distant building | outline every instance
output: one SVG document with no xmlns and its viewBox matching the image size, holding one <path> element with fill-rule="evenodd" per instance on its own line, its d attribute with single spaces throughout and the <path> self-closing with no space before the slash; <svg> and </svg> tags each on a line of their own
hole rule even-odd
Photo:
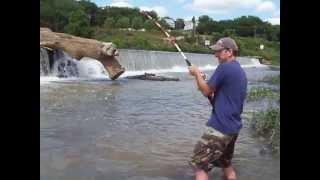
<svg viewBox="0 0 320 180">
<path fill-rule="evenodd" d="M 173 19 L 165 18 L 164 20 L 166 21 L 171 28 L 175 28 L 175 23 Z"/>
<path fill-rule="evenodd" d="M 184 29 L 184 30 L 189 31 L 187 30 L 192 30 L 193 29 L 193 25 L 192 20 L 188 21 L 184 21 L 185 24 Z M 198 25 L 198 21 L 196 19 L 195 25 L 197 26 Z"/>
</svg>

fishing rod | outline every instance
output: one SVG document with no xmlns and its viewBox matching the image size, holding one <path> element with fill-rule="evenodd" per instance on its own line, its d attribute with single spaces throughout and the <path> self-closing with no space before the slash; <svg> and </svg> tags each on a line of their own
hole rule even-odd
<svg viewBox="0 0 320 180">
<path fill-rule="evenodd" d="M 145 11 L 140 11 L 141 14 L 145 15 L 149 19 L 155 23 L 168 38 L 170 38 L 171 37 L 169 33 L 162 27 L 160 23 L 152 17 Z M 184 54 L 176 42 L 174 41 L 173 43 L 176 48 L 180 53 L 182 55 L 188 66 L 191 66 L 191 63 L 190 62 Z M 207 78 L 206 74 L 201 72 L 201 75 L 204 80 L 207 80 Z M 212 104 L 211 101 L 211 97 L 212 99 L 211 95 L 207 97 L 210 103 Z"/>
<path fill-rule="evenodd" d="M 171 37 L 169 33 L 156 21 L 158 20 L 156 20 L 152 17 L 145 11 L 141 11 L 139 12 L 147 17 L 157 25 L 165 35 L 169 38 Z M 176 48 L 180 53 L 182 55 L 188 66 L 191 66 L 191 63 L 190 62 L 184 54 L 176 42 L 173 43 Z"/>
</svg>

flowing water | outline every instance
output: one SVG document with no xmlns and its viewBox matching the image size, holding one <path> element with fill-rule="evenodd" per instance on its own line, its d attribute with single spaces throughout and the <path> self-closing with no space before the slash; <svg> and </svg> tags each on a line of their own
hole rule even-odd
<svg viewBox="0 0 320 180">
<path fill-rule="evenodd" d="M 210 105 L 197 89 L 194 79 L 188 74 L 182 58 L 181 65 L 172 63 L 169 67 L 163 62 L 156 64 L 157 59 L 151 60 L 151 64 L 144 60 L 146 68 L 138 67 L 142 62 L 134 64 L 128 55 L 131 50 L 123 50 L 120 62 L 128 71 L 114 82 L 99 75 L 103 70 L 100 64 L 93 60 L 88 59 L 77 65 L 79 77 L 58 78 L 53 75 L 40 77 L 40 176 L 41 180 L 54 179 L 80 179 L 141 180 L 145 179 L 160 180 L 181 180 L 194 178 L 192 169 L 188 166 L 187 162 L 192 152 L 194 145 L 202 134 L 204 126 L 210 114 Z M 265 142 L 254 136 L 249 127 L 248 120 L 249 112 L 263 108 L 264 104 L 246 103 L 243 118 L 244 127 L 241 131 L 235 149 L 233 163 L 240 179 L 251 180 L 267 180 L 280 179 L 280 159 L 268 153 L 260 154 L 261 149 L 265 146 Z M 253 86 L 273 86 L 258 81 L 265 76 L 279 74 L 279 71 L 274 71 L 262 66 L 245 68 L 249 81 L 249 88 Z M 147 81 L 126 79 L 125 76 L 142 72 L 155 72 L 161 75 L 178 77 L 181 81 Z M 200 66 L 210 76 L 213 72 L 214 64 L 199 62 L 191 59 L 191 62 Z M 130 56 L 139 57 L 162 56 L 146 51 Z M 210 174 L 210 179 L 220 179 L 221 169 L 214 169 Z M 164 56 L 163 61 L 172 58 L 171 56 Z"/>
</svg>

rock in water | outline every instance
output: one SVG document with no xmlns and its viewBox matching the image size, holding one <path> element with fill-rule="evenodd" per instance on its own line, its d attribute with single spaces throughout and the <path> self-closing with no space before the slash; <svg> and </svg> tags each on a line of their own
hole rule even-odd
<svg viewBox="0 0 320 180">
<path fill-rule="evenodd" d="M 159 81 L 180 81 L 178 80 L 180 79 L 176 78 L 161 76 L 157 76 L 154 74 L 148 73 L 146 73 L 142 75 L 130 76 L 126 77 L 129 79 L 137 79 L 144 80 Z"/>
</svg>

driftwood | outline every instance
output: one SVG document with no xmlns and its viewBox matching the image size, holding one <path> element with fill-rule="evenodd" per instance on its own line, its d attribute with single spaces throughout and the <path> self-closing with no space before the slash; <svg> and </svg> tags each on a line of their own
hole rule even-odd
<svg viewBox="0 0 320 180">
<path fill-rule="evenodd" d="M 40 28 L 40 46 L 49 50 L 58 49 L 62 50 L 68 54 L 72 57 L 79 60 L 83 57 L 88 57 L 96 59 L 102 63 L 109 74 L 110 79 L 114 80 L 118 78 L 125 70 L 119 63 L 115 56 L 119 55 L 118 51 L 113 43 L 108 43 L 99 41 L 92 39 L 83 38 L 63 33 L 59 33 L 53 32 L 47 28 Z"/>
<path fill-rule="evenodd" d="M 142 75 L 130 76 L 126 77 L 129 79 L 137 79 L 144 80 L 159 81 L 179 81 L 179 79 L 178 78 L 174 78 L 162 76 L 157 76 L 154 74 L 153 74 L 146 73 Z"/>
</svg>

